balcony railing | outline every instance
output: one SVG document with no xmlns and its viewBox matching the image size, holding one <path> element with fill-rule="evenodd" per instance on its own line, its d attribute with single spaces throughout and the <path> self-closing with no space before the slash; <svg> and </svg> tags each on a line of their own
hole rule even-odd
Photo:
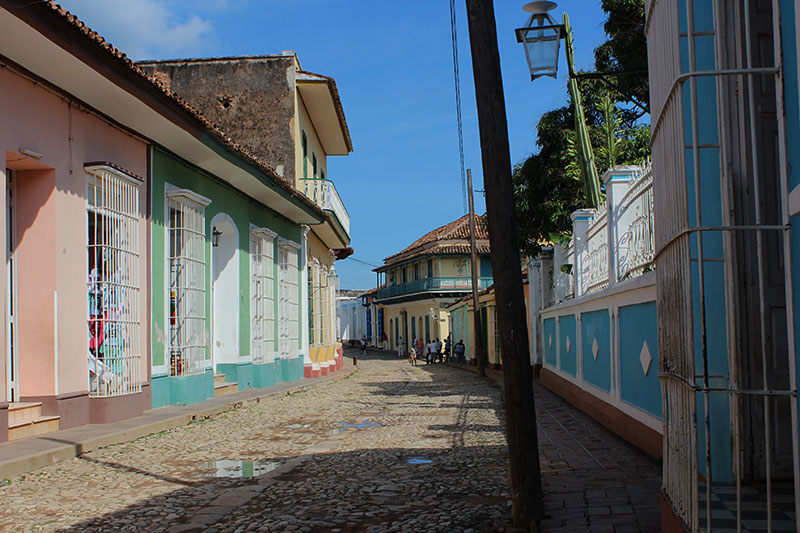
<svg viewBox="0 0 800 533">
<path fill-rule="evenodd" d="M 438 277 L 436 278 L 427 278 L 415 281 L 382 288 L 377 291 L 377 300 L 400 296 L 423 292 L 438 291 L 466 291 L 472 288 L 471 277 Z M 484 289 L 491 285 L 493 281 L 491 277 L 479 277 L 478 280 L 479 289 Z"/>
<path fill-rule="evenodd" d="M 350 217 L 332 181 L 327 179 L 301 178 L 300 180 L 302 192 L 322 209 L 332 211 L 338 220 L 344 230 L 349 236 L 350 230 Z"/>
</svg>

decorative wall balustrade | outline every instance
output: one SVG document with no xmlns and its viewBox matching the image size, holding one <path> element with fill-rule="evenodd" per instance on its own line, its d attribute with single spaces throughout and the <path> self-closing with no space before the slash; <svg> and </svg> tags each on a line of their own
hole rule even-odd
<svg viewBox="0 0 800 533">
<path fill-rule="evenodd" d="M 630 187 L 621 199 L 617 219 L 617 224 L 619 235 L 617 247 L 619 259 L 617 263 L 617 279 L 622 280 L 638 275 L 652 268 L 654 257 L 653 200 L 653 177 L 651 165 L 648 163 L 639 175 L 635 177 Z"/>
<path fill-rule="evenodd" d="M 608 252 L 609 233 L 608 228 L 608 211 L 606 207 L 596 212 L 589 224 L 587 235 L 587 246 L 588 250 L 584 281 L 581 293 L 593 292 L 608 287 L 609 283 Z"/>
<path fill-rule="evenodd" d="M 548 301 L 543 301 L 545 307 L 567 299 L 601 291 L 622 281 L 644 274 L 653 269 L 654 253 L 653 203 L 653 177 L 651 167 L 649 163 L 641 167 L 617 167 L 604 174 L 606 203 L 600 210 L 578 210 L 573 215 L 573 236 L 567 244 L 555 246 L 552 258 L 542 256 L 543 270 L 551 274 L 542 277 L 542 283 L 549 283 Z"/>
</svg>

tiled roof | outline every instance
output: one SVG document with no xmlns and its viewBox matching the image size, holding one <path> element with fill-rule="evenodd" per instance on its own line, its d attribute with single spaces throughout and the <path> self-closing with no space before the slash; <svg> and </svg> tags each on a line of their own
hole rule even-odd
<svg viewBox="0 0 800 533">
<path fill-rule="evenodd" d="M 368 296 L 377 293 L 378 289 L 378 286 L 360 294 L 361 297 Z"/>
<path fill-rule="evenodd" d="M 470 254 L 470 238 L 469 215 L 465 215 L 450 223 L 440 227 L 422 236 L 405 249 L 384 259 L 384 266 L 390 265 L 422 255 L 445 254 Z M 488 231 L 482 218 L 474 214 L 476 225 L 476 235 L 477 253 L 486 254 L 490 252 L 490 248 Z"/>
<path fill-rule="evenodd" d="M 337 86 L 334 79 L 331 77 L 304 70 L 299 70 L 297 74 L 304 74 L 320 78 L 326 81 L 330 90 L 345 139 L 348 150 L 352 153 L 353 147 L 348 125 L 346 121 L 344 112 Z"/>
<path fill-rule="evenodd" d="M 59 17 L 75 31 L 83 35 L 86 39 L 104 50 L 111 60 L 122 64 L 132 72 L 158 88 L 163 95 L 198 122 L 203 128 L 229 149 L 265 173 L 282 188 L 293 197 L 299 200 L 316 213 L 324 217 L 324 211 L 299 191 L 289 182 L 277 174 L 271 166 L 251 153 L 245 146 L 237 142 L 225 133 L 215 124 L 210 121 L 175 92 L 154 77 L 149 75 L 122 52 L 70 12 L 51 0 L 43 0 L 38 4 L 44 9 Z"/>
</svg>

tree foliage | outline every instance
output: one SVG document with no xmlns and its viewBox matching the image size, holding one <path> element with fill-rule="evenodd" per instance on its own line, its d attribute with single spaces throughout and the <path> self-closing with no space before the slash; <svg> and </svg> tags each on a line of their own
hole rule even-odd
<svg viewBox="0 0 800 533">
<path fill-rule="evenodd" d="M 609 39 L 595 49 L 596 67 L 597 72 L 616 72 L 642 70 L 646 73 L 611 78 L 620 91 L 597 79 L 581 80 L 582 102 L 598 169 L 602 173 L 612 165 L 640 163 L 649 156 L 650 127 L 640 121 L 643 114 L 639 108 L 630 105 L 631 97 L 647 105 L 648 97 L 646 44 L 643 37 L 644 13 L 644 0 L 603 0 L 602 5 L 608 16 L 605 26 Z M 575 145 L 574 107 L 568 98 L 568 104 L 543 114 L 538 124 L 536 145 L 540 150 L 513 169 L 518 224 L 524 253 L 538 255 L 543 244 L 552 240 L 551 235 L 571 232 L 571 212 L 586 206 Z"/>
</svg>

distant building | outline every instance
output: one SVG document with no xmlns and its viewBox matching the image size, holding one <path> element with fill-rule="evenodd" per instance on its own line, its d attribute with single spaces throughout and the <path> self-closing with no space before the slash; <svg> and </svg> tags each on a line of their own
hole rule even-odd
<svg viewBox="0 0 800 533">
<path fill-rule="evenodd" d="M 384 265 L 374 270 L 379 274 L 379 284 L 373 302 L 383 305 L 384 312 L 382 319 L 388 339 L 388 349 L 396 349 L 398 338 L 403 337 L 405 350 L 413 337 L 422 337 L 424 341 L 447 337 L 449 330 L 447 307 L 471 291 L 470 242 L 469 217 L 465 216 L 425 234 L 405 249 L 384 259 Z M 476 242 L 479 259 L 479 288 L 485 288 L 492 284 L 492 271 L 489 256 L 490 249 L 488 232 L 480 218 L 476 216 Z"/>
<path fill-rule="evenodd" d="M 367 320 L 366 322 L 367 308 L 363 305 L 363 301 L 360 296 L 363 291 L 343 290 L 337 299 L 337 314 L 339 321 L 338 329 L 339 333 L 338 337 L 342 342 L 355 341 L 359 340 L 367 335 Z"/>
</svg>

